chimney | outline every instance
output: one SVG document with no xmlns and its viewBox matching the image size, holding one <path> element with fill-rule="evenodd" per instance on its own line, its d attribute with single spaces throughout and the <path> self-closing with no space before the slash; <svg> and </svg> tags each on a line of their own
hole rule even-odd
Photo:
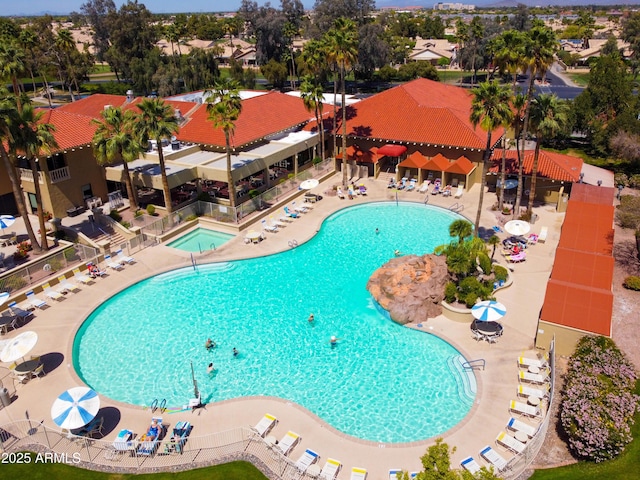
<svg viewBox="0 0 640 480">
<path fill-rule="evenodd" d="M 134 94 L 133 90 L 130 89 L 126 91 L 126 103 L 130 103 L 134 98 Z"/>
</svg>

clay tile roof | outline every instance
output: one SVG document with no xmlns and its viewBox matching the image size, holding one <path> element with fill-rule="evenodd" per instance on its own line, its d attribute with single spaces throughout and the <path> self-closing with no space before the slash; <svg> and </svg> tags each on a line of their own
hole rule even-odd
<svg viewBox="0 0 640 480">
<path fill-rule="evenodd" d="M 401 156 L 403 154 L 407 151 L 407 147 L 400 145 L 386 144 L 378 149 L 378 154 L 382 156 L 397 157 Z"/>
<path fill-rule="evenodd" d="M 405 142 L 415 142 L 431 145 L 445 145 L 481 149 L 486 148 L 487 134 L 479 126 L 474 128 L 469 119 L 471 108 L 472 95 L 468 90 L 425 79 L 418 79 L 377 94 L 347 107 L 348 111 L 347 132 L 349 136 Z M 499 129 L 493 133 L 494 141 L 498 142 L 504 130 Z M 338 114 L 338 123 L 341 123 L 341 114 Z M 336 131 L 342 132 L 340 124 Z"/>
<path fill-rule="evenodd" d="M 567 209 L 567 213 L 564 220 L 559 245 L 561 247 L 604 255 L 611 255 L 613 248 L 613 229 L 614 207 L 612 206 L 570 201 Z"/>
<path fill-rule="evenodd" d="M 247 144 L 264 140 L 267 136 L 293 129 L 309 121 L 314 115 L 305 109 L 302 99 L 277 92 L 270 92 L 266 94 L 242 100 L 242 111 L 236 123 L 234 132 L 231 138 L 231 143 L 234 148 L 239 148 Z M 179 140 L 208 145 L 225 146 L 224 134 L 222 130 L 214 127 L 207 117 L 206 105 L 202 104 L 192 113 L 189 120 L 182 126 L 178 136 Z"/>
<path fill-rule="evenodd" d="M 446 172 L 457 174 L 467 175 L 474 170 L 475 166 L 472 162 L 465 157 L 461 156 L 456 160 L 452 163 L 449 166 L 446 170 Z"/>
<path fill-rule="evenodd" d="M 593 186 L 581 183 L 577 183 L 572 186 L 571 193 L 571 200 L 573 201 L 586 202 L 594 204 L 613 205 L 616 193 L 615 188 L 609 187 L 599 187 L 594 189 Z"/>
<path fill-rule="evenodd" d="M 610 290 L 613 279 L 613 274 L 614 258 L 609 255 L 602 255 L 569 249 L 564 247 L 559 247 L 556 251 L 556 256 L 554 261 L 552 277 L 557 280 L 600 289 Z"/>
<path fill-rule="evenodd" d="M 59 107 L 55 110 L 78 114 L 94 118 L 99 118 L 102 111 L 106 105 L 110 105 L 116 107 L 124 105 L 127 99 L 126 96 L 119 95 L 95 94 L 85 98 Z"/>
<path fill-rule="evenodd" d="M 538 164 L 538 176 L 560 181 L 578 182 L 583 162 L 580 158 L 558 153 L 540 150 Z M 506 150 L 506 156 L 507 160 L 506 165 L 506 172 L 509 174 L 517 174 L 517 151 L 513 150 Z M 499 149 L 495 149 L 490 160 L 489 172 L 494 173 L 500 173 L 503 150 Z M 531 150 L 526 150 L 524 160 L 523 171 L 526 176 L 532 174 L 535 151 Z"/>
<path fill-rule="evenodd" d="M 51 152 L 53 153 L 71 148 L 88 145 L 92 142 L 93 136 L 96 130 L 97 126 L 91 122 L 92 117 L 68 112 L 59 108 L 48 110 L 41 118 L 40 123 L 49 123 L 55 125 L 55 130 L 53 133 L 59 148 Z"/>
<path fill-rule="evenodd" d="M 428 163 L 428 159 L 424 155 L 418 151 L 416 151 L 409 155 L 406 159 L 399 163 L 399 166 L 413 168 L 418 168 L 422 169 Z"/>
<path fill-rule="evenodd" d="M 440 171 L 446 171 L 450 164 L 449 160 L 441 154 L 439 153 L 431 158 L 423 168 L 427 170 Z"/>
</svg>

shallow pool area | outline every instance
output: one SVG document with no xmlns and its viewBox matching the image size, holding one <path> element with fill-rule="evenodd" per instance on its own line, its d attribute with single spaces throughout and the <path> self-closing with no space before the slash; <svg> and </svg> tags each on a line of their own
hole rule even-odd
<svg viewBox="0 0 640 480">
<path fill-rule="evenodd" d="M 205 228 L 199 227 L 192 231 L 167 244 L 167 246 L 181 250 L 194 253 L 200 253 L 205 251 L 214 250 L 218 248 L 235 237 L 235 235 L 212 230 Z"/>
<path fill-rule="evenodd" d="M 163 399 L 172 408 L 181 408 L 193 395 L 191 363 L 204 403 L 257 395 L 280 397 L 303 406 L 341 432 L 366 440 L 394 443 L 416 441 L 444 433 L 467 416 L 476 395 L 473 380 L 460 367 L 460 352 L 436 336 L 396 325 L 377 307 L 365 287 L 372 272 L 395 255 L 394 251 L 421 254 L 431 252 L 435 246 L 450 241 L 448 225 L 460 216 L 439 208 L 403 202 L 356 205 L 326 218 L 318 235 L 295 249 L 265 257 L 179 269 L 147 279 L 120 292 L 96 309 L 78 331 L 74 344 L 73 360 L 76 370 L 85 382 L 100 393 L 116 400 L 144 406 Z M 217 347 L 206 351 L 204 344 L 209 336 Z M 216 369 L 213 375 L 207 375 L 207 365 L 212 362 Z M 331 346 L 330 336 L 338 337 L 337 345 Z M 307 321 L 311 312 L 315 321 Z"/>
</svg>

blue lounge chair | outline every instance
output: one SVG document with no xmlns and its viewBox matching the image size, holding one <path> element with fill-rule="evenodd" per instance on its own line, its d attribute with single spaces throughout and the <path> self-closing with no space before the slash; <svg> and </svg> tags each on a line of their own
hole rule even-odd
<svg viewBox="0 0 640 480">
<path fill-rule="evenodd" d="M 416 187 L 416 180 L 414 179 L 412 179 L 409 183 L 406 189 L 407 191 L 411 191 L 415 189 Z"/>
<path fill-rule="evenodd" d="M 43 300 L 35 296 L 33 290 L 29 290 L 31 291 L 26 292 L 26 296 L 27 302 L 30 306 L 35 307 L 41 309 L 47 306 L 47 303 Z"/>
<path fill-rule="evenodd" d="M 19 307 L 15 301 L 11 302 L 7 305 L 7 306 L 10 311 L 11 314 L 15 316 L 24 321 L 32 316 L 33 316 L 33 312 L 27 311 Z"/>
<path fill-rule="evenodd" d="M 498 226 L 496 225 L 492 227 L 493 231 L 496 233 L 503 233 L 503 230 Z"/>
<path fill-rule="evenodd" d="M 183 454 L 184 446 L 191 431 L 193 425 L 186 421 L 182 421 L 177 423 L 173 429 L 173 433 L 171 437 L 169 442 L 165 446 L 165 453 L 178 453 Z"/>
<path fill-rule="evenodd" d="M 137 454 L 147 456 L 153 455 L 156 451 L 159 445 L 160 440 L 164 432 L 164 428 L 162 425 L 162 417 L 153 417 L 151 425 L 145 434 L 140 438 L 137 450 Z"/>
<path fill-rule="evenodd" d="M 299 218 L 299 214 L 297 213 L 291 212 L 287 206 L 285 206 L 284 209 L 284 211 L 287 217 L 294 218 Z"/>
</svg>

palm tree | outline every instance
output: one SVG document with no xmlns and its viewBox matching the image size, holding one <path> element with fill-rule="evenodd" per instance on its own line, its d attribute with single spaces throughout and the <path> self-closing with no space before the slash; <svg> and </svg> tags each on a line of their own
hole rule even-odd
<svg viewBox="0 0 640 480">
<path fill-rule="evenodd" d="M 322 159 L 324 160 L 324 136 L 323 113 L 323 105 L 324 93 L 322 85 L 314 83 L 311 78 L 305 77 L 300 87 L 302 101 L 305 107 L 309 111 L 313 111 L 315 116 L 319 134 L 320 142 L 320 154 Z"/>
<path fill-rule="evenodd" d="M 38 156 L 42 154 L 50 154 L 52 150 L 58 147 L 57 143 L 52 132 L 56 130 L 53 124 L 41 122 L 42 117 L 46 114 L 44 111 L 36 112 L 34 108 L 29 102 L 23 105 L 22 112 L 18 114 L 17 122 L 13 126 L 12 133 L 15 152 L 23 154 L 28 161 L 30 165 L 33 177 L 34 189 L 41 237 L 40 241 L 40 245 L 43 250 L 48 250 L 47 234 L 45 224 L 44 212 L 40 187 L 38 165 Z"/>
<path fill-rule="evenodd" d="M 131 110 L 124 112 L 118 107 L 105 108 L 101 113 L 102 121 L 95 120 L 91 121 L 98 126 L 93 138 L 93 152 L 99 164 L 110 164 L 116 161 L 122 160 L 125 178 L 125 183 L 131 211 L 136 211 L 138 207 L 136 190 L 133 186 L 129 172 L 128 163 L 138 158 L 143 149 L 133 133 L 135 116 Z"/>
<path fill-rule="evenodd" d="M 510 127 L 513 129 L 517 155 L 518 169 L 518 185 L 522 184 L 523 180 L 524 151 L 520 149 L 520 137 L 522 133 L 525 108 L 527 103 L 527 96 L 520 93 L 517 93 L 514 97 L 512 103 L 514 113 Z M 505 165 L 503 162 L 501 178 L 502 184 L 503 186 L 505 182 Z M 500 209 L 502 210 L 503 205 L 502 205 L 504 189 L 502 189 L 500 199 Z"/>
<path fill-rule="evenodd" d="M 16 105 L 19 113 L 22 111 L 22 101 L 20 97 L 21 94 L 18 82 L 18 78 L 25 71 L 24 60 L 24 52 L 11 43 L 3 42 L 0 45 L 0 78 L 9 78 L 12 84 L 13 92 L 17 100 Z"/>
<path fill-rule="evenodd" d="M 40 252 L 41 248 L 29 219 L 20 179 L 17 173 L 15 163 L 15 155 L 13 151 L 10 159 L 9 153 L 5 147 L 5 142 L 12 149 L 14 145 L 12 131 L 12 127 L 19 122 L 19 114 L 16 100 L 7 96 L 5 90 L 3 98 L 0 99 L 0 153 L 11 184 L 18 211 L 24 222 L 31 245 L 35 252 Z"/>
<path fill-rule="evenodd" d="M 528 32 L 524 50 L 524 59 L 528 68 L 530 75 L 522 132 L 523 138 L 522 147 L 521 162 L 524 158 L 524 152 L 529 125 L 530 109 L 534 91 L 535 80 L 538 75 L 543 79 L 547 70 L 553 64 L 555 52 L 559 49 L 555 34 L 551 29 L 541 25 L 536 25 Z M 519 175 L 519 182 L 516 195 L 516 202 L 513 215 L 517 215 L 519 211 L 523 187 L 522 179 Z"/>
<path fill-rule="evenodd" d="M 459 219 L 452 222 L 449 227 L 449 233 L 451 237 L 458 237 L 458 243 L 462 244 L 465 238 L 469 236 L 473 233 L 473 226 L 468 220 Z"/>
<path fill-rule="evenodd" d="M 205 92 L 207 106 L 208 120 L 212 122 L 214 128 L 222 128 L 225 138 L 225 146 L 227 162 L 227 177 L 230 205 L 235 208 L 236 202 L 236 197 L 235 182 L 232 175 L 231 154 L 231 146 L 230 137 L 233 133 L 235 128 L 235 123 L 239 118 L 242 108 L 242 103 L 237 82 L 227 77 L 221 80 L 215 84 L 211 92 Z"/>
<path fill-rule="evenodd" d="M 346 115 L 346 92 L 345 79 L 347 70 L 353 66 L 357 60 L 358 50 L 358 35 L 356 23 L 344 17 L 340 17 L 335 22 L 333 27 L 328 33 L 328 55 L 330 62 L 335 63 L 338 67 L 341 84 L 342 135 L 342 169 L 343 185 L 346 189 L 347 183 L 347 159 L 346 146 L 347 138 Z"/>
<path fill-rule="evenodd" d="M 491 260 L 493 261 L 495 253 L 497 247 L 500 243 L 500 239 L 497 235 L 493 235 L 489 238 L 487 243 L 493 247 L 491 256 Z"/>
<path fill-rule="evenodd" d="M 473 96 L 470 118 L 470 120 L 474 127 L 479 126 L 487 132 L 487 141 L 483 157 L 483 165 L 479 203 L 475 223 L 475 235 L 478 236 L 481 216 L 484 192 L 486 184 L 486 176 L 489 160 L 491 156 L 492 146 L 491 140 L 493 131 L 502 126 L 508 125 L 513 115 L 510 105 L 512 97 L 512 93 L 509 87 L 505 86 L 501 86 L 495 81 L 490 82 L 484 82 L 472 90 Z"/>
<path fill-rule="evenodd" d="M 79 88 L 71 60 L 70 53 L 76 47 L 71 32 L 65 28 L 58 31 L 58 33 L 55 42 L 56 46 L 64 53 L 67 70 L 71 78 L 69 82 L 69 91 L 71 96 L 71 100 L 75 102 L 75 98 L 73 92 L 72 84 L 75 85 L 76 91 L 79 92 Z"/>
<path fill-rule="evenodd" d="M 138 106 L 140 113 L 135 117 L 134 130 L 139 143 L 146 146 L 150 139 L 154 139 L 156 142 L 166 210 L 168 214 L 172 214 L 172 207 L 171 194 L 168 182 L 162 147 L 162 140 L 170 138 L 179 131 L 178 121 L 172 107 L 159 98 L 145 98 Z"/>
<path fill-rule="evenodd" d="M 512 75 L 513 86 L 515 87 L 517 79 L 517 73 L 522 70 L 524 66 L 523 61 L 524 33 L 517 30 L 508 30 L 489 42 L 490 49 L 493 55 L 493 59 L 495 64 L 501 71 L 505 71 Z"/>
<path fill-rule="evenodd" d="M 553 138 L 568 125 L 568 117 L 569 109 L 566 103 L 560 101 L 555 94 L 542 94 L 532 101 L 530 116 L 531 125 L 536 137 L 536 142 L 528 206 L 528 212 L 531 216 L 535 196 L 539 156 L 540 147 L 543 139 Z"/>
</svg>

